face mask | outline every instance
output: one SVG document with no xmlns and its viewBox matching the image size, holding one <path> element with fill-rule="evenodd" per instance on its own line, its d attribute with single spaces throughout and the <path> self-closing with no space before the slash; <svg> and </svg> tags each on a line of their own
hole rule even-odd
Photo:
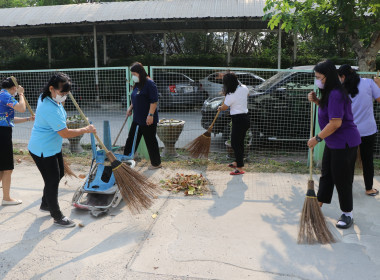
<svg viewBox="0 0 380 280">
<path fill-rule="evenodd" d="M 53 97 L 52 99 L 57 102 L 60 103 L 64 102 L 65 101 L 67 96 L 65 95 L 66 96 L 62 96 L 58 94 L 57 93 L 56 97 Z"/>
<path fill-rule="evenodd" d="M 132 75 L 132 79 L 135 83 L 139 83 L 139 77 L 138 77 L 134 75 Z"/>
<path fill-rule="evenodd" d="M 324 85 L 321 80 L 317 80 L 316 78 L 315 82 L 316 86 L 321 89 L 325 88 L 324 87 Z"/>
</svg>

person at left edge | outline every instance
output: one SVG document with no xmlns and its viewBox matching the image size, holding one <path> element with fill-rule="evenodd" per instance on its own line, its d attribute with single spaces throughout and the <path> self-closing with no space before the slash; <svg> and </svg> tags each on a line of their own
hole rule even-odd
<svg viewBox="0 0 380 280">
<path fill-rule="evenodd" d="M 56 73 L 49 80 L 38 100 L 35 121 L 28 146 L 29 151 L 41 174 L 45 183 L 40 210 L 51 214 L 54 220 L 55 225 L 66 227 L 71 227 L 76 226 L 74 222 L 63 215 L 60 209 L 58 201 L 58 191 L 59 183 L 64 175 L 64 170 L 62 152 L 62 139 L 75 137 L 87 133 L 96 133 L 96 128 L 92 125 L 77 129 L 68 129 L 66 125 L 66 112 L 61 103 L 65 101 L 67 96 L 71 89 L 71 80 L 65 73 Z"/>
<path fill-rule="evenodd" d="M 22 200 L 17 200 L 10 197 L 11 176 L 14 168 L 14 165 L 12 135 L 12 129 L 15 123 L 21 123 L 34 120 L 34 117 L 28 117 L 24 118 L 14 117 L 14 112 L 15 110 L 22 113 L 25 112 L 26 106 L 24 98 L 24 88 L 21 86 L 16 87 L 10 76 L 2 81 L 1 85 L 2 89 L 0 91 L 0 156 L 1 154 L 0 163 L 0 182 L 2 182 L 3 193 L 2 206 L 22 204 Z M 18 94 L 19 96 L 19 102 L 14 98 Z"/>
</svg>

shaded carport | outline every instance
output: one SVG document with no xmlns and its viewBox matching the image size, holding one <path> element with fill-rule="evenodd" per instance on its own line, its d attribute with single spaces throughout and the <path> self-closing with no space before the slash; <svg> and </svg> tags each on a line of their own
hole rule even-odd
<svg viewBox="0 0 380 280">
<path fill-rule="evenodd" d="M 185 32 L 221 32 L 268 31 L 267 22 L 262 20 L 264 13 L 265 0 L 157 0 L 149 1 L 111 2 L 48 6 L 0 9 L 0 39 L 11 38 L 48 38 L 48 53 L 49 65 L 51 65 L 51 37 L 94 36 L 94 67 L 98 67 L 97 47 L 96 36 L 103 36 L 104 52 L 104 57 L 106 61 L 106 36 L 129 34 L 163 33 L 164 43 L 164 66 L 166 62 L 166 33 Z M 278 68 L 281 68 L 281 31 L 279 29 Z M 229 63 L 231 49 L 230 36 L 228 36 L 227 52 Z"/>
</svg>

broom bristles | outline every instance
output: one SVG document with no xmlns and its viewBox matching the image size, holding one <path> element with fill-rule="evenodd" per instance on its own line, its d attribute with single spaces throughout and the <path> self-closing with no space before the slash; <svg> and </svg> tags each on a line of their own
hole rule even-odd
<svg viewBox="0 0 380 280">
<path fill-rule="evenodd" d="M 298 237 L 298 243 L 303 244 L 312 244 L 317 242 L 322 244 L 326 244 L 336 242 L 326 223 L 325 219 L 318 203 L 317 198 L 314 191 L 314 181 L 310 180 L 308 182 L 308 191 L 304 203 L 301 215 L 300 222 L 300 227 Z"/>
<path fill-rule="evenodd" d="M 64 171 L 64 176 L 66 176 L 78 178 L 75 173 L 71 170 L 70 165 L 64 160 L 63 159 Z"/>
<path fill-rule="evenodd" d="M 185 148 L 189 153 L 191 157 L 196 158 L 200 158 L 202 157 L 207 158 L 209 153 L 211 142 L 211 134 L 208 130 L 206 132 L 195 139 L 191 142 L 186 145 Z"/>
<path fill-rule="evenodd" d="M 141 210 L 148 209 L 153 203 L 153 201 L 161 191 L 158 186 L 150 181 L 142 174 L 134 170 L 126 164 L 119 161 L 116 158 L 112 153 L 108 151 L 107 156 L 111 163 L 111 164 L 117 185 L 123 198 L 131 212 L 135 214 L 141 212 Z"/>
</svg>

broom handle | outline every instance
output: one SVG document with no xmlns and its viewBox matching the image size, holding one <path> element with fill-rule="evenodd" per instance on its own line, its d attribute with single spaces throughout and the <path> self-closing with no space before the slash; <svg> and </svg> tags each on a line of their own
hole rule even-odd
<svg viewBox="0 0 380 280">
<path fill-rule="evenodd" d="M 87 118 L 84 114 L 83 112 L 75 100 L 70 91 L 68 94 L 74 105 L 80 114 L 83 119 L 84 119 L 87 124 L 87 125 L 91 125 L 90 124 Z M 100 139 L 96 133 L 93 133 L 98 142 L 101 146 L 103 150 L 107 153 L 109 152 L 105 145 L 103 143 Z"/>
<path fill-rule="evenodd" d="M 208 132 L 211 132 L 214 125 L 220 112 L 221 111 L 218 111 L 213 121 L 209 127 L 208 130 Z M 221 106 L 225 105 L 224 104 L 225 97 L 224 99 Z"/>
<path fill-rule="evenodd" d="M 114 142 L 112 146 L 115 146 L 116 143 L 125 125 L 127 121 L 129 116 L 128 115 L 125 119 L 123 124 Z"/>
<path fill-rule="evenodd" d="M 314 112 L 314 103 L 311 102 L 310 117 L 310 137 L 311 139 L 314 135 L 313 136 L 314 126 L 314 122 L 313 118 Z M 309 170 L 310 180 L 312 180 L 313 161 L 313 149 L 310 149 Z"/>
<path fill-rule="evenodd" d="M 34 113 L 25 96 L 25 95 L 24 93 L 24 98 L 26 106 L 32 117 L 33 115 L 34 117 Z M 16 87 L 18 87 L 19 86 L 17 82 L 15 77 L 13 76 L 11 76 L 11 78 Z"/>
</svg>

